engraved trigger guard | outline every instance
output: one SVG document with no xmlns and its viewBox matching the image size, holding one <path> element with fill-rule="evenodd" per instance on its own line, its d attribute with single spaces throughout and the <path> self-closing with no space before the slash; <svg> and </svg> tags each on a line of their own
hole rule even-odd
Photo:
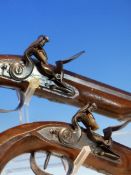
<svg viewBox="0 0 131 175">
<path fill-rule="evenodd" d="M 52 174 L 51 174 L 45 171 L 40 169 L 37 164 L 35 158 L 35 156 L 36 152 L 32 152 L 30 156 L 30 164 L 31 168 L 35 175 L 54 175 Z M 68 170 L 66 174 L 67 175 L 71 175 L 72 171 L 73 173 L 74 166 L 73 162 L 68 158 L 64 156 L 60 157 L 62 156 L 56 156 L 58 157 L 66 159 L 68 163 Z"/>
</svg>

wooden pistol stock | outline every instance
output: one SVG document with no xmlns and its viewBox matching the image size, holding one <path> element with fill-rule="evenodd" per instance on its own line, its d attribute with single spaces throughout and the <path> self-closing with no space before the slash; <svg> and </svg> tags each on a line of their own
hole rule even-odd
<svg viewBox="0 0 131 175">
<path fill-rule="evenodd" d="M 127 147 L 113 141 L 112 144 L 112 150 L 118 154 L 119 156 L 120 154 L 120 159 L 118 160 L 114 160 L 104 157 L 97 153 L 99 149 L 97 151 L 97 146 L 95 145 L 90 141 L 89 140 L 86 135 L 87 135 L 86 130 L 82 130 L 82 137 L 84 137 L 80 139 L 78 143 L 72 142 L 70 145 L 69 142 L 71 136 L 68 132 L 64 132 L 67 130 L 71 131 L 73 127 L 69 124 L 60 122 L 36 122 L 34 123 L 24 124 L 10 129 L 2 133 L 0 133 L 0 173 L 8 162 L 15 157 L 24 153 L 31 153 L 39 151 L 43 151 L 48 152 L 62 156 L 66 156 L 67 157 L 73 162 L 79 153 L 82 147 L 88 145 L 90 146 L 92 151 L 85 161 L 83 165 L 86 167 L 92 168 L 100 172 L 107 173 L 115 175 L 130 175 L 131 173 L 131 149 Z"/>
<path fill-rule="evenodd" d="M 128 120 L 131 116 L 131 93 L 113 87 L 97 81 L 74 73 L 69 71 L 63 70 L 64 73 L 62 81 L 66 83 L 67 87 L 63 84 L 59 84 L 59 81 L 55 81 L 55 84 L 48 76 L 42 72 L 39 64 L 32 61 L 26 61 L 29 62 L 25 64 L 25 60 L 24 56 L 2 55 L 0 55 L 0 85 L 13 88 L 17 88 L 23 91 L 27 89 L 30 79 L 37 76 L 40 80 L 40 85 L 35 92 L 37 96 L 49 99 L 49 100 L 67 104 L 79 107 L 81 107 L 88 103 L 92 103 L 95 102 L 97 106 L 97 110 L 95 112 L 106 115 L 106 116 L 122 120 Z M 53 70 L 54 66 L 50 65 Z"/>
</svg>

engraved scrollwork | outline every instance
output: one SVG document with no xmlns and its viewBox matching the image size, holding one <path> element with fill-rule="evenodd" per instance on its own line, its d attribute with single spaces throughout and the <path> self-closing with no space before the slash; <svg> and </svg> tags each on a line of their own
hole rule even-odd
<svg viewBox="0 0 131 175">
<path fill-rule="evenodd" d="M 32 73 L 33 69 L 33 64 L 30 60 L 28 63 L 29 64 L 24 64 L 24 62 L 15 62 L 11 64 L 9 70 L 10 76 L 14 79 L 18 81 L 22 80 L 26 78 Z"/>
<path fill-rule="evenodd" d="M 60 142 L 67 144 L 72 144 L 76 141 L 75 140 L 73 136 L 73 130 L 72 130 L 68 128 L 64 128 L 60 130 L 59 135 Z"/>
</svg>

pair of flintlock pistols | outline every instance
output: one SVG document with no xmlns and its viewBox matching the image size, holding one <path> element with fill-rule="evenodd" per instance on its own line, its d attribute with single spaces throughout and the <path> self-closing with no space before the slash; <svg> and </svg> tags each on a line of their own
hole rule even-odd
<svg viewBox="0 0 131 175">
<path fill-rule="evenodd" d="M 31 79 L 34 78 L 38 78 L 40 82 L 39 86 L 36 90 L 34 95 L 63 103 L 70 104 L 81 108 L 72 118 L 71 124 L 60 122 L 37 122 L 20 125 L 0 133 L 0 173 L 8 162 L 8 161 L 21 154 L 26 153 L 31 153 L 30 158 L 30 162 L 31 168 L 36 175 L 50 175 L 46 171 L 39 168 L 35 160 L 35 153 L 38 151 L 45 151 L 47 154 L 44 166 L 46 170 L 51 154 L 67 160 L 68 166 L 67 175 L 71 175 L 73 171 L 74 166 L 73 162 L 83 147 L 89 145 L 91 152 L 83 164 L 86 167 L 90 167 L 98 171 L 100 171 L 106 174 L 121 175 L 131 175 L 131 149 L 125 146 L 115 142 L 111 139 L 112 132 L 116 131 L 127 125 L 130 121 L 131 109 L 131 94 L 122 90 L 110 86 L 68 71 L 63 70 L 63 65 L 79 57 L 85 51 L 82 51 L 68 59 L 56 61 L 56 66 L 49 65 L 47 55 L 43 47 L 48 41 L 48 37 L 44 36 L 40 36 L 37 40 L 30 45 L 25 51 L 23 56 L 11 55 L 0 55 L 0 85 L 6 87 L 16 89 L 19 93 L 19 105 L 13 110 L 0 109 L 0 112 L 9 112 L 17 110 L 23 106 L 25 99 L 25 92 Z M 94 111 L 121 120 L 125 120 L 123 124 L 117 126 L 109 127 L 103 130 L 104 136 L 99 135 L 95 131 L 99 127 L 95 120 L 92 113 Z M 83 126 L 80 125 L 81 122 Z"/>
</svg>

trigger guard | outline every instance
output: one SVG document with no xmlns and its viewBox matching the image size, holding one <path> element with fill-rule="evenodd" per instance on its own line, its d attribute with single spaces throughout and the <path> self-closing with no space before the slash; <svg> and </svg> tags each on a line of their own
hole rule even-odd
<svg viewBox="0 0 131 175">
<path fill-rule="evenodd" d="M 33 153 L 35 152 L 31 153 L 30 158 L 30 164 L 31 168 L 35 175 L 54 175 L 47 172 L 41 170 L 37 165 L 35 158 L 35 153 Z"/>
<path fill-rule="evenodd" d="M 38 167 L 35 159 L 35 154 L 37 153 L 33 152 L 32 152 L 30 156 L 30 166 L 35 175 L 54 175 L 52 174 L 51 174 L 43 170 L 43 171 Z M 66 174 L 67 175 L 71 175 L 73 171 L 74 167 L 74 165 L 72 161 L 68 158 L 66 156 L 62 156 L 63 159 L 67 160 L 68 164 L 68 170 Z M 57 157 L 59 157 L 58 155 Z"/>
</svg>

